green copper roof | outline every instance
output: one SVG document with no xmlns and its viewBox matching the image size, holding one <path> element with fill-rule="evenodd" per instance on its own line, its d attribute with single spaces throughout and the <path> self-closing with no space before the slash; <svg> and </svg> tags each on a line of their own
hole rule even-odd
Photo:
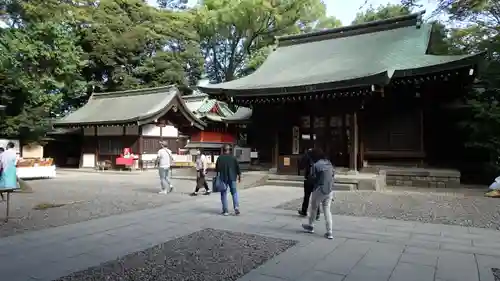
<svg viewBox="0 0 500 281">
<path fill-rule="evenodd" d="M 234 114 L 230 116 L 226 117 L 222 119 L 225 123 L 244 123 L 249 122 L 252 115 L 253 110 L 247 107 L 238 107 L 238 108 Z"/>
<path fill-rule="evenodd" d="M 186 106 L 184 101 L 180 95 L 179 90 L 174 86 L 165 86 L 161 87 L 135 90 L 105 93 L 97 93 L 93 94 L 87 103 L 79 109 L 54 123 L 55 127 L 83 126 L 88 125 L 110 125 L 133 124 L 140 125 L 153 122 L 166 114 L 171 110 L 181 114 L 187 123 L 202 130 L 207 125 L 195 116 Z"/>
<path fill-rule="evenodd" d="M 278 38 L 278 47 L 254 73 L 240 79 L 218 84 L 211 84 L 197 87 L 202 91 L 214 94 L 243 95 L 269 95 L 303 93 L 307 92 L 369 86 L 373 84 L 382 85 L 388 84 L 392 78 L 434 73 L 449 70 L 465 67 L 473 67 L 478 61 L 480 54 L 467 56 L 436 56 L 427 54 L 432 26 L 428 24 L 420 24 L 421 13 L 380 21 L 306 34 L 287 36 Z"/>
</svg>

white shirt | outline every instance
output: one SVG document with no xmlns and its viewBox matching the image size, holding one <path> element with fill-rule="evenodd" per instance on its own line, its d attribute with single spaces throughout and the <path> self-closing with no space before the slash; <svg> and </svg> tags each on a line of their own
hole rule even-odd
<svg viewBox="0 0 500 281">
<path fill-rule="evenodd" d="M 158 164 L 159 168 L 170 168 L 173 160 L 172 153 L 168 148 L 161 148 L 158 152 Z"/>
<path fill-rule="evenodd" d="M 17 161 L 17 156 L 16 152 L 12 149 L 8 149 L 1 153 L 0 154 L 0 168 L 7 168 L 9 164 L 10 165 L 15 164 Z"/>
<path fill-rule="evenodd" d="M 198 158 L 196 162 L 196 169 L 197 171 L 202 170 L 206 170 L 207 164 L 207 160 L 205 155 L 203 154 L 201 154 Z"/>
</svg>

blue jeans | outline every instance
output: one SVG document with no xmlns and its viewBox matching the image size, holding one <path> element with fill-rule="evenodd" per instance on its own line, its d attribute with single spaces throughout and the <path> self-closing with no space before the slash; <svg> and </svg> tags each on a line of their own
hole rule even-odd
<svg viewBox="0 0 500 281">
<path fill-rule="evenodd" d="M 162 191 L 164 191 L 171 187 L 170 176 L 170 168 L 159 168 L 159 174 L 161 186 Z"/>
<path fill-rule="evenodd" d="M 233 181 L 228 184 L 228 188 L 220 193 L 221 197 L 222 207 L 224 213 L 228 212 L 228 205 L 227 194 L 228 190 L 229 190 L 232 196 L 233 204 L 233 206 L 235 210 L 239 209 L 239 205 L 238 194 L 236 186 L 236 181 Z"/>
</svg>

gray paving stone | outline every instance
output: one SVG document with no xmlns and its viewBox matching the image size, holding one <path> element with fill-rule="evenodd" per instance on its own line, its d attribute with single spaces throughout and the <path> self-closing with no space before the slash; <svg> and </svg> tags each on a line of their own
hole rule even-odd
<svg viewBox="0 0 500 281">
<path fill-rule="evenodd" d="M 318 240 L 311 243 L 306 247 L 298 247 L 288 251 L 269 261 L 265 264 L 257 269 L 257 272 L 266 275 L 289 279 L 295 278 L 302 275 L 311 269 L 339 246 L 347 240 L 341 238 L 332 241 L 325 239 Z"/>
<path fill-rule="evenodd" d="M 409 234 L 413 232 L 415 228 L 415 225 L 413 224 L 409 225 L 390 225 L 386 226 L 386 231 L 389 232 L 396 232 L 407 233 Z"/>
<path fill-rule="evenodd" d="M 256 271 L 255 270 L 236 280 L 239 281 L 284 281 L 285 279 L 280 278 L 272 276 L 263 275 L 263 274 L 256 273 Z"/>
<path fill-rule="evenodd" d="M 438 242 L 429 241 L 417 239 L 415 238 L 410 238 L 405 244 L 408 246 L 413 246 L 421 248 L 434 249 L 439 249 L 440 243 Z"/>
<path fill-rule="evenodd" d="M 423 265 L 411 263 L 406 263 L 400 262 L 396 267 L 392 273 L 389 281 L 434 281 L 435 267 Z"/>
<path fill-rule="evenodd" d="M 420 247 L 408 246 L 407 246 L 404 251 L 405 253 L 416 254 L 423 254 L 431 256 L 439 257 L 440 251 L 437 249 L 429 249 Z"/>
<path fill-rule="evenodd" d="M 458 253 L 454 252 L 450 253 L 445 253 L 441 252 L 438 258 L 438 262 L 436 274 L 436 278 L 439 278 L 444 280 L 463 281 L 479 281 L 478 274 L 478 269 L 476 265 L 476 261 L 473 254 Z"/>
<path fill-rule="evenodd" d="M 495 248 L 490 248 L 476 247 L 472 246 L 455 244 L 447 243 L 440 243 L 440 249 L 444 250 L 460 252 L 465 253 L 475 254 L 479 254 L 495 256 L 500 256 L 500 250 Z"/>
<path fill-rule="evenodd" d="M 344 275 L 348 275 L 351 271 L 354 266 L 364 257 L 374 243 L 368 243 L 361 241 L 352 240 L 348 240 L 348 241 L 334 250 L 331 254 L 327 256 L 320 262 L 314 267 L 314 269 L 337 274 Z"/>
<path fill-rule="evenodd" d="M 442 231 L 442 229 L 440 225 L 434 224 L 425 224 L 421 223 L 423 224 L 416 224 L 412 232 L 418 234 L 423 234 L 440 236 Z"/>
<path fill-rule="evenodd" d="M 386 249 L 371 249 L 359 262 L 356 266 L 362 266 L 366 267 L 375 268 L 382 271 L 386 270 L 390 272 L 395 268 L 402 253 L 402 250 Z"/>
<path fill-rule="evenodd" d="M 473 239 L 472 242 L 473 246 L 477 247 L 494 249 L 498 250 L 500 253 L 500 242 L 495 242 L 497 241 L 491 240 L 477 239 Z M 499 234 L 499 239 L 500 237 L 500 232 Z"/>
<path fill-rule="evenodd" d="M 337 281 L 343 281 L 345 277 L 344 275 L 335 274 L 323 271 L 314 270 L 306 273 L 302 276 L 296 278 L 291 280 L 298 281 L 316 281 L 320 280 Z"/>
<path fill-rule="evenodd" d="M 500 268 L 500 257 L 496 257 L 481 255 L 476 255 L 477 265 L 478 263 L 479 276 L 481 281 L 495 281 L 494 277 L 492 273 L 491 268 Z"/>
<path fill-rule="evenodd" d="M 0 264 L 0 272 L 1 280 L 6 280 L 10 281 L 12 280 L 16 280 L 24 281 L 30 279 L 30 274 L 32 269 L 35 269 L 47 266 L 42 261 L 38 260 L 37 261 L 21 259 L 17 257 L 13 259 L 7 259 L 3 260 Z"/>
<path fill-rule="evenodd" d="M 472 244 L 472 240 L 470 239 L 463 239 L 446 237 L 433 235 L 421 234 L 412 234 L 412 239 L 420 240 L 420 241 L 441 242 L 452 243 L 457 244 L 471 246 Z"/>
<path fill-rule="evenodd" d="M 370 267 L 362 266 L 356 266 L 343 281 L 368 281 L 366 280 L 373 281 L 388 281 L 391 273 L 391 271 L 382 270 Z"/>
<path fill-rule="evenodd" d="M 38 281 L 52 281 L 56 279 L 67 275 L 71 273 L 86 269 L 90 267 L 95 266 L 100 264 L 102 259 L 97 258 L 94 256 L 86 254 L 82 254 L 71 258 L 63 259 L 53 262 L 46 264 L 44 268 L 31 269 L 30 272 L 31 272 L 30 276 L 34 279 Z"/>
<path fill-rule="evenodd" d="M 415 264 L 422 265 L 430 266 L 434 267 L 437 266 L 437 261 L 438 257 L 436 256 L 426 254 L 422 254 L 408 253 L 404 252 L 406 253 L 403 253 L 399 261 L 399 262 Z"/>
</svg>

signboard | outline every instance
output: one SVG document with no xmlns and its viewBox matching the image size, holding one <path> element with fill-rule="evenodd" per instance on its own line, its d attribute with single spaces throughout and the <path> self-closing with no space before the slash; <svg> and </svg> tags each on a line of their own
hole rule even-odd
<svg viewBox="0 0 500 281">
<path fill-rule="evenodd" d="M 286 166 L 290 166 L 290 158 L 288 157 L 284 157 L 283 160 L 283 165 Z"/>
</svg>

